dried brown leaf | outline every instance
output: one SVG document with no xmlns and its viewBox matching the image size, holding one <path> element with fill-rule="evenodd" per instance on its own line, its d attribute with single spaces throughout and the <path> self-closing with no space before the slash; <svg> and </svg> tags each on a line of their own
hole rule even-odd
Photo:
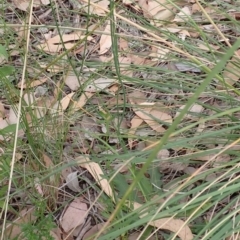
<svg viewBox="0 0 240 240">
<path fill-rule="evenodd" d="M 71 41 L 77 41 L 86 37 L 80 33 L 82 32 L 75 32 L 70 34 L 57 35 L 49 39 L 44 43 L 40 44 L 36 46 L 37 48 L 51 54 L 54 54 L 62 50 L 62 48 L 69 49 L 76 45 L 76 43 L 68 43 Z M 89 36 L 87 38 L 88 41 L 92 40 L 92 38 L 93 37 Z M 64 46 L 63 44 L 64 42 Z"/>
<path fill-rule="evenodd" d="M 75 74 L 80 70 L 80 68 L 76 68 L 78 69 L 75 69 L 75 71 L 70 71 L 68 72 L 66 77 L 64 79 L 65 84 L 73 91 L 76 91 L 80 86 L 81 82 L 83 82 L 83 80 L 78 73 L 78 75 Z"/>
<path fill-rule="evenodd" d="M 94 80 L 88 85 L 86 86 L 85 91 L 88 92 L 95 92 L 93 93 L 103 90 L 108 87 L 115 83 L 116 80 L 115 79 L 103 78 L 99 78 L 95 80 Z"/>
<path fill-rule="evenodd" d="M 150 222 L 149 224 L 159 229 L 164 229 L 172 232 L 177 234 L 182 240 L 191 240 L 193 239 L 193 235 L 190 229 L 186 224 L 185 222 L 179 219 L 169 218 L 162 218 L 164 219 L 160 219 Z M 138 203 L 134 202 L 134 210 L 135 210 L 141 207 L 142 205 Z M 145 216 L 146 214 L 142 215 L 140 215 L 141 218 Z"/>
<path fill-rule="evenodd" d="M 87 216 L 86 215 L 87 209 L 87 204 L 82 202 L 83 201 L 79 198 L 77 198 L 73 201 L 71 202 L 63 216 L 61 220 L 60 221 L 61 226 L 66 233 L 73 229 L 82 224 Z"/>
<path fill-rule="evenodd" d="M 80 192 L 81 190 L 80 185 L 79 187 L 78 175 L 78 171 L 77 171 L 70 173 L 66 178 L 66 183 L 69 189 L 70 189 L 75 192 Z"/>
<path fill-rule="evenodd" d="M 171 9 L 165 9 L 161 11 L 156 14 L 155 19 L 160 20 L 156 22 L 152 22 L 153 25 L 157 26 L 161 26 L 164 24 L 160 21 L 165 21 L 173 17 L 175 13 L 174 14 L 174 9 L 172 8 L 173 9 L 169 8 Z"/>
<path fill-rule="evenodd" d="M 134 111 L 136 115 L 140 117 L 143 120 L 154 130 L 160 133 L 162 133 L 166 131 L 165 128 L 162 127 L 162 124 L 156 121 L 159 120 L 169 123 L 172 123 L 172 118 L 169 114 L 162 112 L 157 109 L 147 108 L 141 108 L 143 109 L 137 108 L 133 108 Z"/>
<path fill-rule="evenodd" d="M 44 44 L 40 44 L 36 46 L 39 50 L 43 51 L 47 52 L 45 53 L 55 54 L 61 51 L 63 47 L 63 45 L 59 44 L 55 45 L 56 44 L 42 43 Z M 64 48 L 69 49 L 70 49 L 76 44 L 74 43 L 67 43 L 65 44 L 64 44 Z"/>
<path fill-rule="evenodd" d="M 91 240 L 95 238 L 93 236 L 97 234 L 101 229 L 104 225 L 104 223 L 100 223 L 96 225 L 95 225 L 87 232 L 86 233 L 83 237 L 83 240 Z M 104 232 L 103 233 L 104 235 Z"/>
<path fill-rule="evenodd" d="M 42 157 L 46 167 L 49 168 L 53 166 L 54 165 L 50 157 L 44 153 L 42 153 Z"/>
<path fill-rule="evenodd" d="M 120 68 L 121 74 L 127 76 L 131 77 L 133 76 L 133 72 L 130 68 L 131 61 L 132 61 L 130 57 L 121 57 L 119 58 Z M 124 80 L 124 82 L 128 82 L 130 81 Z"/>
<path fill-rule="evenodd" d="M 8 120 L 10 124 L 16 124 L 17 122 L 17 111 L 16 106 L 11 106 L 9 112 L 8 116 Z"/>
<path fill-rule="evenodd" d="M 226 83 L 232 86 L 233 85 L 238 81 L 240 74 L 240 72 L 238 64 L 236 64 L 236 65 L 231 62 L 228 62 L 223 73 L 223 76 Z M 217 89 L 222 89 L 224 88 L 225 90 L 225 85 L 219 85 L 218 84 Z"/>
<path fill-rule="evenodd" d="M 100 47 L 99 54 L 101 55 L 105 53 L 109 50 L 112 45 L 111 32 L 110 20 L 108 20 L 107 23 L 106 28 L 105 26 L 104 32 L 101 37 L 100 40 L 99 45 L 100 43 Z"/>
<path fill-rule="evenodd" d="M 195 173 L 196 172 L 196 168 L 192 167 L 186 167 L 183 171 L 187 174 L 191 175 Z"/>
<path fill-rule="evenodd" d="M 201 50 L 206 50 L 204 51 L 212 52 L 212 51 L 220 49 L 220 46 L 216 45 L 210 44 L 207 45 L 203 43 L 199 43 L 198 46 Z"/>
<path fill-rule="evenodd" d="M 190 113 L 185 115 L 184 117 L 187 118 L 192 119 L 194 120 L 200 118 L 196 115 L 199 114 L 204 110 L 203 106 L 202 106 L 198 104 L 194 104 L 190 107 L 189 111 Z M 185 108 L 185 105 L 184 105 L 180 107 L 178 112 L 175 114 L 175 118 L 180 115 L 181 110 Z M 193 114 L 190 114 L 191 113 Z"/>
<path fill-rule="evenodd" d="M 133 139 L 131 138 L 135 133 L 137 129 L 143 122 L 143 121 L 140 117 L 136 116 L 134 116 L 131 121 L 131 128 L 129 129 L 128 136 L 129 136 L 128 140 L 129 148 L 132 149 L 133 145 Z"/>
<path fill-rule="evenodd" d="M 69 34 L 57 35 L 47 40 L 49 41 L 46 41 L 50 44 L 58 44 L 64 42 L 74 41 L 79 40 L 82 36 L 82 32 L 78 31 L 79 32 L 76 32 Z"/>
<path fill-rule="evenodd" d="M 37 119 L 41 118 L 45 116 L 48 110 L 54 101 L 54 98 L 50 96 L 48 98 L 48 96 L 46 97 L 42 97 L 38 99 L 37 100 L 34 104 L 30 105 L 32 106 L 32 111 L 30 113 L 26 113 L 26 118 L 28 121 L 28 123 L 31 123 L 34 118 L 38 118 Z"/>
<path fill-rule="evenodd" d="M 151 18 L 151 16 L 148 11 L 148 4 L 146 0 L 139 0 L 138 3 L 140 7 L 141 7 L 145 18 Z"/>
<path fill-rule="evenodd" d="M 142 92 L 136 90 L 131 93 L 130 93 L 128 97 L 129 101 L 133 106 L 133 110 L 137 116 L 141 118 L 144 121 L 154 130 L 161 133 L 165 131 L 161 124 L 158 123 L 157 120 L 163 121 L 168 123 L 172 123 L 172 117 L 167 113 L 158 109 L 159 108 L 154 108 L 155 103 L 152 103 L 144 102 L 145 96 Z"/>
<path fill-rule="evenodd" d="M 62 113 L 63 115 L 63 111 L 66 110 L 69 105 L 69 104 L 71 100 L 71 99 L 75 93 L 73 92 L 69 94 L 64 97 L 59 101 L 54 104 L 51 110 L 52 114 L 58 112 L 60 116 Z"/>
<path fill-rule="evenodd" d="M 96 0 L 93 0 L 90 2 L 95 3 L 94 6 L 92 5 L 89 6 L 88 0 L 84 0 L 82 1 L 87 3 L 83 6 L 83 10 L 84 9 L 86 13 L 91 14 L 95 14 L 99 16 L 105 16 L 106 14 L 105 8 L 106 10 L 108 9 L 109 1 L 105 0 L 100 1 Z"/>
<path fill-rule="evenodd" d="M 140 236 L 141 232 L 133 232 L 135 233 L 131 233 L 128 237 L 128 240 L 133 240 L 140 239 L 138 237 Z M 145 239 L 150 240 L 156 240 L 157 239 L 156 236 L 150 236 L 152 237 L 148 237 Z"/>
<path fill-rule="evenodd" d="M 42 78 L 44 79 L 36 80 L 35 80 L 30 83 L 24 83 L 23 85 L 23 89 L 36 87 L 37 86 L 41 85 L 47 81 L 49 79 L 47 78 Z M 20 88 L 21 88 L 21 82 L 19 82 L 17 86 Z"/>
<path fill-rule="evenodd" d="M 98 163 L 93 162 L 92 163 L 88 157 L 79 157 L 75 159 L 77 160 L 81 167 L 82 167 L 88 170 L 105 193 L 114 200 L 114 195 L 110 185 L 108 181 L 106 181 L 108 180 L 103 178 L 104 174 L 101 168 Z"/>
<path fill-rule="evenodd" d="M 165 47 L 166 48 L 160 47 L 156 47 L 158 48 L 154 48 L 153 51 L 149 56 L 154 58 L 151 60 L 156 61 L 160 61 L 158 60 L 162 59 L 166 58 L 166 55 L 171 51 Z"/>
<path fill-rule="evenodd" d="M 13 239 L 17 237 L 19 238 L 20 237 L 22 232 L 22 228 L 23 224 L 28 224 L 34 222 L 36 219 L 35 208 L 33 207 L 29 207 L 24 209 L 19 213 L 19 217 L 11 223 L 7 225 L 5 232 L 6 239 Z M 23 235 L 22 238 L 23 240 Z"/>
<path fill-rule="evenodd" d="M 148 7 L 148 12 L 152 18 L 153 17 L 156 16 L 157 13 L 161 11 L 167 9 L 165 8 L 169 7 L 169 5 L 167 1 L 165 0 L 155 1 L 157 0 L 151 0 L 149 1 L 149 0 L 147 1 L 148 5 L 147 3 Z"/>
<path fill-rule="evenodd" d="M 44 5 L 46 5 L 50 4 L 50 0 L 41 0 L 41 3 Z"/>
<path fill-rule="evenodd" d="M 130 103 L 133 104 L 139 104 L 143 102 L 145 102 L 146 98 L 145 94 L 141 91 L 137 90 L 135 90 L 129 94 L 128 97 Z"/>
<path fill-rule="evenodd" d="M 23 11 L 27 11 L 30 6 L 31 2 L 31 0 L 13 0 L 14 3 L 17 8 Z M 33 7 L 37 7 L 41 5 L 41 4 L 40 0 L 33 0 Z"/>
<path fill-rule="evenodd" d="M 77 102 L 74 102 L 73 109 L 72 107 L 73 111 L 77 111 L 83 108 L 83 107 L 87 102 L 95 93 L 90 92 L 86 92 L 82 94 Z"/>
<path fill-rule="evenodd" d="M 92 141 L 94 140 L 94 135 L 95 137 L 96 133 L 99 133 L 100 132 L 100 128 L 98 124 L 96 123 L 96 119 L 92 118 L 94 117 L 89 117 L 85 115 L 84 115 L 82 119 L 81 124 L 82 129 L 84 129 L 85 133 L 84 132 L 84 137 L 89 140 Z"/>
<path fill-rule="evenodd" d="M 119 41 L 119 48 L 120 50 L 125 52 L 128 48 L 128 41 L 126 39 L 122 38 L 120 38 Z"/>
<path fill-rule="evenodd" d="M 189 15 L 190 17 L 192 13 L 191 12 L 190 8 L 187 6 L 186 6 L 182 8 L 180 12 L 176 15 L 173 21 L 174 22 L 184 22 L 189 21 Z"/>
<path fill-rule="evenodd" d="M 162 149 L 158 152 L 157 157 L 159 159 L 165 159 L 169 157 L 170 156 L 170 152 L 166 149 Z"/>
<path fill-rule="evenodd" d="M 0 100 L 0 120 L 4 118 L 6 113 L 6 111 L 2 102 Z"/>
<path fill-rule="evenodd" d="M 0 119 L 0 130 L 3 129 L 8 126 L 8 122 L 4 119 Z M 4 140 L 3 136 L 1 134 L 0 136 L 0 140 Z"/>
<path fill-rule="evenodd" d="M 132 62 L 133 64 L 138 65 L 144 65 L 145 60 L 146 59 L 137 55 L 132 55 L 131 53 L 130 57 L 131 55 Z"/>
<path fill-rule="evenodd" d="M 93 12 L 92 13 L 97 15 L 100 16 L 104 16 L 106 15 L 106 11 L 103 9 L 108 9 L 109 2 L 108 0 L 104 0 L 100 1 L 96 0 L 92 2 L 96 2 L 99 7 L 97 7 L 97 6 L 93 8 Z"/>
</svg>

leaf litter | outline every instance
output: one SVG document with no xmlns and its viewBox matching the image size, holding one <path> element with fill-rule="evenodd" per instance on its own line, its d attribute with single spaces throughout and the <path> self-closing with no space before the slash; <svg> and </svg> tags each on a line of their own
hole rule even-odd
<svg viewBox="0 0 240 240">
<path fill-rule="evenodd" d="M 52 116 L 59 118 L 57 123 L 47 122 L 48 127 L 63 131 L 71 131 L 71 137 L 67 135 L 63 151 L 64 157 L 60 156 L 58 160 L 70 164 L 73 158 L 78 167 L 68 169 L 62 176 L 62 187 L 54 183 L 56 177 L 49 179 L 52 185 L 62 191 L 63 186 L 68 186 L 68 190 L 64 189 L 65 193 L 73 196 L 62 214 L 59 224 L 66 234 L 79 227 L 82 232 L 78 237 L 83 236 L 90 226 L 89 236 L 97 232 L 93 229 L 102 228 L 107 218 L 103 216 L 104 221 L 100 223 L 96 221 L 85 225 L 89 207 L 82 198 L 75 194 L 83 191 L 89 202 L 94 201 L 100 189 L 115 203 L 118 199 L 118 192 L 109 181 L 109 166 L 113 165 L 113 169 L 119 171 L 122 185 L 131 183 L 130 169 L 129 165 L 124 165 L 119 159 L 124 150 L 144 153 L 159 141 L 185 106 L 188 95 L 192 95 L 192 89 L 203 80 L 198 77 L 204 73 L 202 66 L 195 64 L 183 54 L 178 60 L 174 57 L 182 51 L 175 51 L 180 39 L 184 45 L 193 44 L 191 55 L 199 57 L 203 65 L 213 67 L 213 62 L 221 60 L 217 54 L 223 54 L 227 38 L 211 36 L 212 31 L 217 34 L 207 18 L 208 14 L 219 21 L 226 19 L 210 7 L 204 6 L 204 11 L 195 1 L 185 2 L 178 2 L 174 5 L 165 0 L 157 1 L 121 1 L 120 6 L 128 11 L 116 9 L 116 14 L 121 15 L 115 19 L 116 36 L 111 36 L 111 20 L 104 19 L 100 25 L 98 21 L 109 13 L 109 1 L 68 1 L 55 3 L 59 11 L 58 20 L 59 30 L 38 27 L 38 30 L 31 29 L 29 60 L 41 69 L 37 72 L 28 70 L 29 78 L 24 79 L 23 90 L 24 112 L 22 116 L 26 118 L 32 132 L 36 133 L 40 128 L 41 122 Z M 169 137 L 169 147 L 159 150 L 152 166 L 161 176 L 158 180 L 165 192 L 181 183 L 181 177 L 194 175 L 203 163 L 212 159 L 212 165 L 201 170 L 198 174 L 200 181 L 214 181 L 219 177 L 219 173 L 210 170 L 228 164 L 233 159 L 231 154 L 226 153 L 215 155 L 225 146 L 221 141 L 208 143 L 196 142 L 186 142 L 186 146 L 175 146 L 174 142 L 183 136 Z M 187 135 L 197 137 L 209 130 L 213 131 L 214 119 L 202 123 L 204 114 L 215 114 L 207 109 L 207 104 L 223 108 L 224 102 L 213 95 L 206 99 L 199 97 L 198 102 L 191 106 L 181 122 L 181 126 L 187 128 L 189 124 L 199 122 L 195 129 Z M 12 135 L 7 133 L 17 122 L 17 101 L 14 97 L 10 104 L 5 97 L 1 97 L 0 112 L 0 141 L 12 142 Z M 158 229 L 171 231 L 182 239 L 194 239 L 187 222 L 182 219 L 170 218 L 162 218 L 148 223 Z M 215 78 L 213 84 L 206 90 L 210 91 L 213 86 L 222 91 L 227 86 L 235 86 L 238 82 L 238 66 L 233 56 L 222 73 L 224 81 L 219 83 Z M 36 27 L 37 18 L 42 20 L 42 25 L 52 22 L 50 2 L 46 0 L 33 0 L 34 22 Z M 13 49 L 18 48 L 18 43 L 14 43 L 6 50 L 0 46 L 1 76 L 10 76 L 2 66 L 11 61 L 7 53 L 15 60 L 17 66 L 22 65 L 20 50 L 13 53 Z M 44 152 L 37 153 L 46 169 L 53 172 L 55 163 L 50 157 L 53 151 L 47 148 L 54 145 L 54 130 L 44 129 L 44 137 L 51 140 Z M 31 0 L 15 0 L 11 3 L 14 10 L 27 16 Z M 154 39 L 151 30 L 144 32 L 139 16 L 155 27 L 161 27 L 161 31 L 154 31 L 158 38 Z M 18 40 L 23 41 L 27 35 L 21 20 L 16 20 L 18 24 Z M 195 53 L 194 48 L 200 49 L 206 53 L 216 54 L 216 59 L 211 61 Z M 33 180 L 37 193 L 44 196 L 44 188 L 37 176 Z M 139 158 L 134 163 L 135 171 L 139 171 L 146 159 Z M 113 56 L 113 39 L 118 36 L 118 56 Z M 190 87 L 186 90 L 180 74 L 187 74 Z M 97 16 L 98 20 L 91 16 L 91 26 L 86 25 L 85 13 Z M 87 183 L 83 184 L 79 176 L 82 168 L 91 175 L 83 174 Z M 197 31 L 188 24 L 191 18 L 195 21 L 201 31 Z M 199 36 L 203 30 L 211 40 L 205 43 Z M 193 155 L 200 152 L 205 148 L 216 152 L 203 155 Z M 179 78 L 179 85 L 177 89 L 171 86 L 173 78 Z M 150 168 L 146 174 L 149 183 L 154 178 Z M 21 87 L 21 82 L 13 80 L 13 86 L 17 89 Z M 145 203 L 147 199 L 133 202 L 135 207 Z M 217 28 L 224 33 L 228 31 L 220 24 L 216 24 Z M 231 10 L 229 15 L 238 19 L 238 13 Z M 71 14 L 66 14 L 70 8 L 79 10 Z M 218 130 L 225 119 L 218 119 Z M 114 157 L 113 163 L 109 164 L 106 159 Z M 55 239 L 60 239 L 59 234 L 51 233 Z M 147 83 L 151 85 L 154 81 L 158 85 L 148 88 Z M 230 148 L 234 151 L 239 150 L 237 145 Z M 64 123 L 72 125 L 64 130 Z M 204 171 L 210 172 L 202 178 Z M 98 187 L 94 189 L 93 184 L 97 183 Z M 193 183 L 188 189 L 195 188 Z M 119 66 L 114 65 L 118 59 Z M 88 191 L 89 186 L 95 190 Z M 21 134 L 25 135 L 23 127 Z M 21 117 L 21 124 L 25 123 Z M 19 229 L 12 231 L 19 233 Z M 63 15 L 67 18 L 65 23 Z M 119 79 L 118 73 L 123 77 Z M 6 19 L 11 23 L 12 19 Z M 106 152 L 106 144 L 109 148 Z"/>
</svg>

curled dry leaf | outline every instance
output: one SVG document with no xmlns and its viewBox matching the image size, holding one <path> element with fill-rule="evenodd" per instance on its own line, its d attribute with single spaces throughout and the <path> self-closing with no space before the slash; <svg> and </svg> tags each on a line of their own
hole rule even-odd
<svg viewBox="0 0 240 240">
<path fill-rule="evenodd" d="M 35 188 L 40 195 L 41 196 L 45 195 L 43 193 L 42 187 L 40 183 L 40 181 L 38 177 L 37 177 L 35 178 L 34 179 L 34 184 Z"/>
<path fill-rule="evenodd" d="M 143 92 L 138 90 L 134 90 L 133 92 L 128 95 L 128 97 L 129 101 L 133 104 L 139 104 L 146 101 L 146 97 L 144 93 Z"/>
<path fill-rule="evenodd" d="M 85 5 L 84 5 L 83 9 L 89 14 L 95 14 L 99 16 L 105 16 L 106 14 L 105 8 L 106 9 L 108 9 L 109 1 L 107 0 L 97 1 L 99 0 L 93 0 L 90 2 L 95 3 L 93 7 L 93 4 L 89 6 L 88 1 L 89 0 L 82 0 L 88 3 Z"/>
<path fill-rule="evenodd" d="M 216 167 L 221 166 L 226 163 L 230 161 L 231 159 L 230 155 L 228 154 L 222 154 L 218 156 L 217 156 L 214 162 L 213 166 Z"/>
<path fill-rule="evenodd" d="M 16 124 L 17 122 L 17 106 L 11 106 L 9 112 L 8 116 L 8 120 L 10 124 Z"/>
<path fill-rule="evenodd" d="M 158 107 L 153 107 L 157 104 L 154 103 L 144 102 L 145 96 L 142 92 L 138 91 L 135 91 L 130 94 L 128 98 L 130 103 L 133 105 L 133 110 L 137 116 L 147 123 L 152 129 L 160 133 L 165 132 L 165 128 L 163 128 L 161 123 L 158 122 L 158 120 L 161 121 L 168 123 L 172 123 L 172 118 L 165 110 L 163 111 Z M 140 124 L 140 120 L 136 123 Z"/>
<path fill-rule="evenodd" d="M 131 77 L 133 76 L 133 72 L 130 68 L 131 60 L 132 62 L 131 57 L 121 57 L 119 58 L 120 68 L 121 74 L 127 76 Z M 124 80 L 124 82 L 129 82 L 128 80 Z"/>
<path fill-rule="evenodd" d="M 26 118 L 29 124 L 30 123 L 31 123 L 34 117 L 38 119 L 44 117 L 47 112 L 49 108 L 52 104 L 54 99 L 50 95 L 49 97 L 47 96 L 48 97 L 43 97 L 38 99 L 36 103 L 33 106 L 32 104 L 32 109 L 31 113 L 26 113 Z"/>
<path fill-rule="evenodd" d="M 165 159 L 169 157 L 170 156 L 170 152 L 166 149 L 162 149 L 158 152 L 157 157 L 159 159 Z"/>
<path fill-rule="evenodd" d="M 64 79 L 65 84 L 73 91 L 76 91 L 80 86 L 81 82 L 83 82 L 82 77 L 81 79 L 80 74 L 76 75 L 76 72 L 79 72 L 81 68 L 76 68 L 75 71 L 70 71 L 68 72 L 66 77 Z"/>
<path fill-rule="evenodd" d="M 181 171 L 185 169 L 188 165 L 187 163 L 178 162 L 174 162 L 170 164 L 169 167 L 171 170 L 177 171 Z"/>
<path fill-rule="evenodd" d="M 31 0 L 13 0 L 14 3 L 17 8 L 23 11 L 27 11 L 31 4 Z M 33 7 L 39 7 L 41 5 L 41 1 L 39 0 L 33 0 Z"/>
<path fill-rule="evenodd" d="M 75 192 L 80 192 L 81 190 L 80 185 L 79 187 L 78 175 L 78 171 L 76 171 L 71 173 L 67 176 L 66 181 L 66 183 L 69 189 L 70 189 Z"/>
<path fill-rule="evenodd" d="M 46 5 L 50 4 L 50 0 L 41 0 L 41 3 L 44 5 Z"/>
<path fill-rule="evenodd" d="M 223 164 L 229 162 L 231 158 L 230 157 L 228 154 L 222 154 L 218 156 L 215 155 L 217 154 L 208 154 L 210 155 L 198 156 L 194 157 L 194 160 L 204 161 L 208 161 L 212 159 L 214 162 L 214 166 L 218 166 Z"/>
<path fill-rule="evenodd" d="M 191 36 L 189 32 L 186 30 L 184 29 L 180 31 L 178 35 L 181 40 L 182 38 L 182 41 L 186 41 L 185 40 L 187 36 L 190 37 Z"/>
<path fill-rule="evenodd" d="M 108 20 L 107 23 L 106 28 L 105 26 L 104 32 L 101 37 L 100 40 L 99 45 L 100 43 L 100 47 L 99 54 L 101 55 L 105 53 L 109 50 L 112 45 L 111 32 L 110 20 Z"/>
<path fill-rule="evenodd" d="M 29 93 L 25 93 L 23 97 L 24 100 L 27 105 L 30 106 L 34 105 L 35 101 L 36 103 L 37 98 L 35 96 L 34 92 L 27 92 Z"/>
<path fill-rule="evenodd" d="M 233 85 L 239 80 L 239 76 L 240 72 L 238 65 L 239 64 L 235 64 L 231 62 L 228 62 L 223 73 L 224 81 L 228 84 L 232 86 Z M 217 86 L 217 89 L 225 89 L 225 85 L 221 85 L 223 84 Z"/>
<path fill-rule="evenodd" d="M 212 182 L 217 179 L 217 174 L 215 173 L 211 173 L 207 175 L 205 179 L 206 181 L 211 182 Z"/>
<path fill-rule="evenodd" d="M 4 118 L 5 116 L 6 111 L 2 102 L 0 100 L 0 120 Z"/>
<path fill-rule="evenodd" d="M 75 42 L 81 39 L 85 38 L 85 37 L 80 31 L 69 34 L 57 35 L 49 39 L 44 43 L 40 44 L 36 46 L 37 48 L 46 52 L 47 53 L 54 54 L 60 51 L 64 48 L 65 49 L 69 49 L 76 45 L 76 43 L 70 43 L 71 41 Z M 92 39 L 92 37 L 88 36 L 86 40 L 91 41 Z"/>
<path fill-rule="evenodd" d="M 128 41 L 126 39 L 122 38 L 120 38 L 119 41 L 119 50 L 124 51 L 125 53 L 126 49 L 128 49 Z"/>
<path fill-rule="evenodd" d="M 196 168 L 192 167 L 186 167 L 183 171 L 187 174 L 191 175 L 195 173 L 196 172 Z"/>
<path fill-rule="evenodd" d="M 185 119 L 186 118 L 194 120 L 200 118 L 196 115 L 199 114 L 204 110 L 203 106 L 202 106 L 198 104 L 194 104 L 190 107 L 189 111 L 190 113 L 185 115 Z M 178 111 L 175 116 L 175 119 L 178 115 L 179 117 L 180 112 L 181 111 Z M 185 108 L 185 105 L 184 105 L 179 108 L 181 110 Z M 193 114 L 190 114 L 191 113 Z"/>
<path fill-rule="evenodd" d="M 96 135 L 98 135 L 96 134 L 100 132 L 100 126 L 96 123 L 96 119 L 92 118 L 94 117 L 89 117 L 85 115 L 84 115 L 82 119 L 81 124 L 82 129 L 84 129 L 84 137 L 91 141 L 92 141 L 96 138 L 93 137 Z"/>
<path fill-rule="evenodd" d="M 148 1 L 148 11 L 151 17 L 157 16 L 156 15 L 157 13 L 163 10 L 165 10 L 168 4 L 169 3 L 165 0 L 155 1 L 157 0 L 152 0 Z"/>
<path fill-rule="evenodd" d="M 75 159 L 77 160 L 81 167 L 82 167 L 88 170 L 92 176 L 93 176 L 96 181 L 100 186 L 105 193 L 110 197 L 111 197 L 114 202 L 114 195 L 110 185 L 108 181 L 106 181 L 108 180 L 103 178 L 104 174 L 101 168 L 98 163 L 93 162 L 92 163 L 88 157 L 81 157 L 81 156 Z"/>
<path fill-rule="evenodd" d="M 72 201 L 60 221 L 61 226 L 66 233 L 73 229 L 82 224 L 87 216 L 87 204 L 82 202 L 80 198 L 77 198 Z"/>
<path fill-rule="evenodd" d="M 133 145 L 133 141 L 132 137 L 135 133 L 137 129 L 143 122 L 143 120 L 137 116 L 134 116 L 131 121 L 131 125 L 130 129 L 128 133 L 128 137 L 129 135 L 128 140 L 129 148 L 132 149 Z"/>
<path fill-rule="evenodd" d="M 155 17 L 153 18 L 159 20 L 157 21 L 151 21 L 151 24 L 156 26 L 158 27 L 163 25 L 163 22 L 161 21 L 165 21 L 171 18 L 175 15 L 175 9 L 173 7 L 173 6 L 168 9 L 165 9 L 157 13 Z"/>
<path fill-rule="evenodd" d="M 139 237 L 141 233 L 142 232 L 133 232 L 135 233 L 131 233 L 128 237 L 128 240 L 134 240 L 139 239 Z M 150 236 L 152 237 L 148 237 L 145 239 L 150 240 L 156 240 L 157 239 L 156 236 Z"/>
<path fill-rule="evenodd" d="M 23 85 L 23 89 L 36 87 L 37 86 L 41 85 L 47 81 L 49 79 L 47 78 L 42 78 L 44 79 L 36 80 L 35 80 L 30 83 L 24 83 Z M 21 88 L 21 82 L 19 82 L 17 86 L 20 88 Z"/>
<path fill-rule="evenodd" d="M 77 102 L 74 102 L 73 107 L 72 106 L 73 111 L 77 111 L 83 108 L 83 107 L 87 102 L 95 93 L 90 92 L 86 92 L 82 94 Z"/>
<path fill-rule="evenodd" d="M 85 91 L 88 92 L 97 92 L 103 90 L 108 87 L 115 83 L 115 80 L 113 79 L 103 78 L 99 78 L 95 80 L 94 80 L 88 85 L 86 86 Z"/>
<path fill-rule="evenodd" d="M 128 139 L 129 148 L 132 149 L 133 145 L 133 141 L 132 137 L 135 133 L 137 129 L 143 122 L 143 120 L 138 116 L 134 116 L 131 121 L 131 125 L 130 129 L 128 133 L 129 138 Z M 128 95 L 129 101 L 135 104 L 139 103 L 144 102 L 146 98 L 144 93 L 140 91 L 136 90 L 134 91 Z"/>
<path fill-rule="evenodd" d="M 220 49 L 220 46 L 211 44 L 207 43 L 209 44 L 199 43 L 198 46 L 200 49 L 205 51 L 212 52 L 213 50 L 217 50 Z"/>
<path fill-rule="evenodd" d="M 182 8 L 180 12 L 176 15 L 173 21 L 174 22 L 184 22 L 188 21 L 189 17 L 190 15 L 191 17 L 191 11 L 189 7 L 187 6 L 186 6 Z"/>
<path fill-rule="evenodd" d="M 113 120 L 113 124 L 116 129 L 119 129 L 120 133 L 125 133 L 128 128 L 128 122 L 126 118 L 122 118 L 121 121 L 122 122 L 119 122 L 119 118 L 117 117 L 116 116 Z"/>
<path fill-rule="evenodd" d="M 71 99 L 75 93 L 73 92 L 67 95 L 62 99 L 54 104 L 51 110 L 52 115 L 53 114 L 58 112 L 60 116 L 62 113 L 63 115 L 63 111 L 66 110 L 69 105 L 69 104 L 71 100 Z"/>
<path fill-rule="evenodd" d="M 175 63 L 175 67 L 179 70 L 177 71 L 184 72 L 188 72 L 188 71 L 190 72 L 201 73 L 201 69 L 197 66 L 195 66 L 189 63 L 190 64 L 186 63 L 184 63 L 178 62 L 180 63 Z"/>
<path fill-rule="evenodd" d="M 65 180 L 67 177 L 72 171 L 70 167 L 63 169 L 61 175 Z"/>
<path fill-rule="evenodd" d="M 155 220 L 149 223 L 150 225 L 159 229 L 164 229 L 172 232 L 176 234 L 183 240 L 191 240 L 193 239 L 193 235 L 190 229 L 185 222 L 179 219 L 169 218 L 165 218 L 161 219 Z M 141 207 L 142 205 L 138 203 L 134 202 L 133 207 L 134 205 L 134 210 L 135 210 Z M 146 214 L 142 215 L 140 215 L 141 218 L 145 216 Z"/>
<path fill-rule="evenodd" d="M 144 17 L 149 18 L 153 18 L 158 19 L 156 17 L 158 13 L 163 11 L 172 6 L 165 0 L 156 1 L 154 0 L 146 1 L 148 0 L 139 0 L 139 6 L 141 7 L 143 11 Z"/>
<path fill-rule="evenodd" d="M 8 122 L 4 119 L 0 119 L 0 130 L 1 130 L 8 126 Z M 0 140 L 4 140 L 4 138 L 1 134 L 0 136 Z"/>
<path fill-rule="evenodd" d="M 153 51 L 149 56 L 154 58 L 151 60 L 155 61 L 159 61 L 161 59 L 166 59 L 167 54 L 171 51 L 170 50 L 166 48 L 160 47 L 156 47 L 158 48 L 153 48 Z"/>
<path fill-rule="evenodd" d="M 141 108 L 143 109 L 137 108 L 133 108 L 134 111 L 137 116 L 138 116 L 150 126 L 148 127 L 150 127 L 157 132 L 162 133 L 166 131 L 165 128 L 163 128 L 161 123 L 158 122 L 158 120 L 168 123 L 172 123 L 172 118 L 169 114 L 162 112 L 157 109 L 147 108 Z M 141 106 L 143 106 L 142 104 Z"/>
<path fill-rule="evenodd" d="M 42 153 L 42 155 L 43 161 L 46 167 L 47 169 L 48 167 L 48 169 L 53 167 L 54 165 L 50 157 L 44 153 Z M 55 175 L 51 175 L 50 178 L 50 180 L 51 184 L 55 185 L 53 184 L 56 183 L 55 179 Z"/>
<path fill-rule="evenodd" d="M 47 93 L 48 89 L 47 87 L 39 86 L 35 89 L 34 93 L 36 98 L 37 97 L 38 99 L 38 97 L 42 97 L 43 96 Z"/>
</svg>

